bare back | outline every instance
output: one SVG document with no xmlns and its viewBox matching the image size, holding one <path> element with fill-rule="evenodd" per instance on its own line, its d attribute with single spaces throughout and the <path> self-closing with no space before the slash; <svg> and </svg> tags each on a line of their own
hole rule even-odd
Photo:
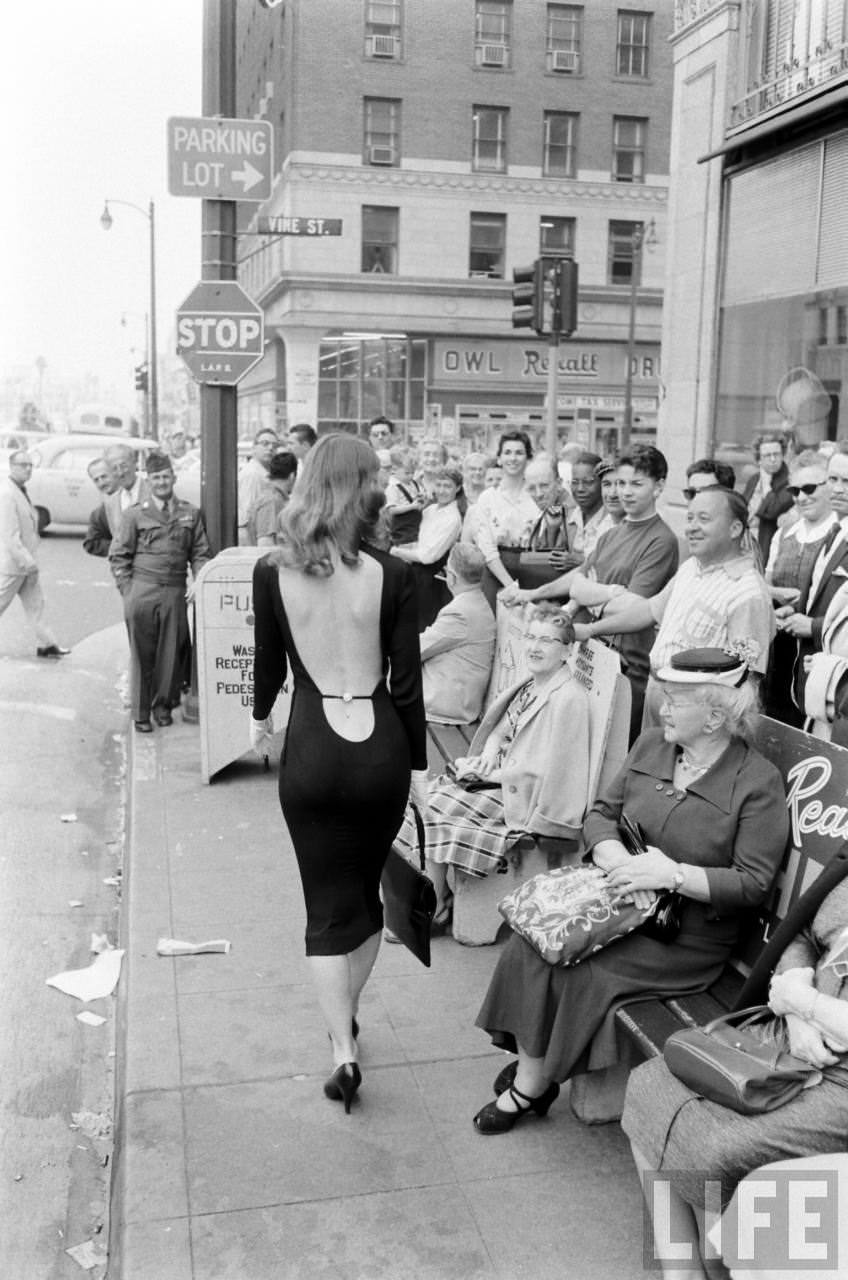
<svg viewBox="0 0 848 1280">
<path fill-rule="evenodd" d="M 383 660 L 380 638 L 380 612 L 384 573 L 379 563 L 365 554 L 353 568 L 336 559 L 334 573 L 327 578 L 308 575 L 297 569 L 283 567 L 279 568 L 279 587 L 291 634 L 301 662 L 321 694 L 325 718 L 335 732 L 350 741 L 364 741 L 374 729 L 374 712 L 370 698 L 383 675 Z"/>
</svg>

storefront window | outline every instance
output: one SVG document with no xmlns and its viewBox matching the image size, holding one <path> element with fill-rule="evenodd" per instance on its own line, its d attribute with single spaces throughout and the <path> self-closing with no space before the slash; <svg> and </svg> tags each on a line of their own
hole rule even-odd
<svg viewBox="0 0 848 1280">
<path fill-rule="evenodd" d="M 791 429 L 803 446 L 847 434 L 848 418 L 845 407 L 848 353 L 839 343 L 846 322 L 839 315 L 848 305 L 848 229 L 839 196 L 848 166 L 848 131 L 804 146 L 731 176 L 727 183 L 727 209 L 717 390 L 714 431 L 716 452 L 749 451 L 754 438 L 763 429 Z"/>
<path fill-rule="evenodd" d="M 366 435 L 367 425 L 372 418 L 384 414 L 396 424 L 397 434 L 402 437 L 406 427 L 423 425 L 426 348 L 425 339 L 376 336 L 365 338 L 328 337 L 321 342 L 318 405 L 318 431 L 343 430 Z"/>
</svg>

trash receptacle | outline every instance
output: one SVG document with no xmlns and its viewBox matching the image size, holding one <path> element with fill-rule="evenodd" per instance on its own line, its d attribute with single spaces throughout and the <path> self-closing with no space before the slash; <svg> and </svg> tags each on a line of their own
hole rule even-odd
<svg viewBox="0 0 848 1280">
<path fill-rule="evenodd" d="M 200 570 L 196 580 L 195 599 L 197 666 L 201 744 L 201 769 L 205 783 L 224 767 L 245 755 L 249 749 L 249 723 L 253 692 L 254 635 L 253 626 L 252 577 L 255 561 L 267 552 L 266 548 L 234 547 L 223 551 Z M 276 760 L 289 713 L 290 699 L 289 687 L 284 687 L 274 707 Z"/>
</svg>

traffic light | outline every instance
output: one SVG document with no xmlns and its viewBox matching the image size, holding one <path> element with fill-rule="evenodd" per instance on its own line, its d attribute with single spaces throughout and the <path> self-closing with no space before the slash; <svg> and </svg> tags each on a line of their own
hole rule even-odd
<svg viewBox="0 0 848 1280">
<path fill-rule="evenodd" d="M 558 333 L 569 336 L 577 329 L 578 287 L 578 264 L 574 259 L 567 258 L 559 260 L 556 266 L 555 305 L 555 321 Z"/>
<path fill-rule="evenodd" d="M 535 328 L 537 316 L 536 311 L 536 269 L 539 263 L 535 263 L 531 266 L 513 269 L 513 278 L 514 286 L 512 290 L 512 328 L 524 327 Z"/>
<path fill-rule="evenodd" d="M 148 367 L 145 362 L 135 367 L 135 389 L 142 392 L 147 392 L 148 388 Z"/>
</svg>

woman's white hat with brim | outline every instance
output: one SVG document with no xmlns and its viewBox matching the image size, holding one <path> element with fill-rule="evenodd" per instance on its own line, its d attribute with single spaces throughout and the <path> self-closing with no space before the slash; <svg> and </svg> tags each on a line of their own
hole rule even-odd
<svg viewBox="0 0 848 1280">
<path fill-rule="evenodd" d="M 655 679 L 664 683 L 697 684 L 711 683 L 731 687 L 738 687 L 743 684 L 748 674 L 748 664 L 737 656 L 717 648 L 699 648 L 686 650 L 672 656 L 669 663 L 655 672 Z"/>
</svg>

